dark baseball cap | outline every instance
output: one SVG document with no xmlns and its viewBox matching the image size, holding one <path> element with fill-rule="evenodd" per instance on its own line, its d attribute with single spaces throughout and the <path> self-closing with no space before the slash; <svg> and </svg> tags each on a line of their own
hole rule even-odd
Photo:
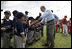
<svg viewBox="0 0 72 49">
<path fill-rule="evenodd" d="M 33 19 L 34 21 L 34 18 L 32 17 L 27 18 L 30 20 Z"/>
<path fill-rule="evenodd" d="M 3 12 L 5 13 L 12 14 L 10 13 L 12 12 L 8 11 Z"/>
<path fill-rule="evenodd" d="M 17 18 L 19 19 L 19 18 L 23 17 L 27 18 L 26 17 L 22 12 L 18 12 Z"/>
<path fill-rule="evenodd" d="M 19 11 L 15 10 L 11 13 L 15 14 L 18 13 L 18 12 Z"/>
</svg>

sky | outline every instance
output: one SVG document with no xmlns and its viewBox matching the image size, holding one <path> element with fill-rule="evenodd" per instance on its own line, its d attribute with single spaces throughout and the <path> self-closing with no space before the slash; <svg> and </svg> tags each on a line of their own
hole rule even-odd
<svg viewBox="0 0 72 49">
<path fill-rule="evenodd" d="M 40 10 L 40 6 L 45 6 L 47 8 L 45 9 L 52 10 L 54 11 L 54 15 L 55 13 L 59 18 L 60 19 L 64 18 L 65 14 L 66 15 L 68 16 L 67 20 L 69 20 L 70 17 L 71 19 L 71 1 L 1 1 L 1 9 L 3 9 L 3 12 L 1 12 L 1 19 L 5 18 L 4 17 L 4 11 L 9 10 L 10 10 L 12 14 L 12 11 L 17 10 L 24 13 L 25 11 L 29 11 L 29 16 L 28 14 L 29 18 L 31 16 L 35 18 L 39 15 L 39 12 L 43 14 Z M 11 15 L 10 19 L 13 20 L 13 15 Z"/>
</svg>

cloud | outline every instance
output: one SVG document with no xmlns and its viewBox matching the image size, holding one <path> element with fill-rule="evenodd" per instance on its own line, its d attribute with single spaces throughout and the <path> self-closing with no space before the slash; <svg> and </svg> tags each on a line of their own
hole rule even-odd
<svg viewBox="0 0 72 49">
<path fill-rule="evenodd" d="M 40 6 L 44 5 L 47 9 L 54 10 L 54 12 L 61 20 L 65 14 L 66 15 L 68 16 L 68 20 L 71 16 L 71 1 L 1 1 L 1 8 L 3 8 L 4 12 L 6 10 L 10 10 L 12 13 L 13 10 L 17 10 L 24 13 L 25 11 L 29 11 L 29 16 L 33 16 L 34 18 L 39 14 L 37 13 L 42 12 L 40 10 Z M 13 17 L 14 16 L 11 16 L 11 20 Z M 3 16 L 2 14 L 1 16 Z M 5 3 L 2 3 L 3 2 Z M 4 9 L 4 7 L 5 7 L 5 8 Z"/>
</svg>

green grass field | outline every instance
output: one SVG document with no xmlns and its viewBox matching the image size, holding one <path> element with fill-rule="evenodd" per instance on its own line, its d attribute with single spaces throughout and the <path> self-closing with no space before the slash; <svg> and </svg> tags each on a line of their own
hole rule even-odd
<svg viewBox="0 0 72 49">
<path fill-rule="evenodd" d="M 71 35 L 67 36 L 63 36 L 63 34 L 61 33 L 56 33 L 54 43 L 55 41 L 55 44 L 54 48 L 71 48 Z M 42 46 L 42 43 L 43 45 L 46 41 L 46 29 L 44 29 L 44 37 L 41 37 L 41 39 L 39 41 L 35 42 L 31 45 L 30 45 L 26 48 L 49 48 L 45 46 Z M 11 45 L 13 45 L 13 37 L 11 40 Z M 1 48 L 2 46 L 2 39 L 1 41 Z"/>
</svg>

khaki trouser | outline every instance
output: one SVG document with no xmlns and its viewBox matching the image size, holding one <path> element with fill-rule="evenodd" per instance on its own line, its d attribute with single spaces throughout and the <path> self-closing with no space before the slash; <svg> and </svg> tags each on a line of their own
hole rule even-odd
<svg viewBox="0 0 72 49">
<path fill-rule="evenodd" d="M 29 30 L 27 34 L 27 42 L 28 44 L 33 42 L 34 38 L 33 39 L 34 33 L 34 31 L 30 30 Z"/>
<path fill-rule="evenodd" d="M 39 29 L 37 30 L 35 30 L 35 35 L 34 33 L 35 39 L 36 40 L 40 39 L 40 34 L 41 34 Z"/>
<path fill-rule="evenodd" d="M 25 48 L 25 44 L 27 43 L 23 43 L 23 41 L 21 37 L 16 35 L 14 35 L 14 43 L 13 47 L 16 48 Z"/>
<path fill-rule="evenodd" d="M 53 46 L 54 44 L 54 30 L 55 28 L 54 24 L 54 20 L 51 20 L 53 21 L 47 22 L 47 28 L 46 26 L 47 32 L 47 43 L 50 44 L 50 42 Z"/>
<path fill-rule="evenodd" d="M 3 41 L 2 44 L 2 48 L 9 48 L 10 44 L 10 33 L 3 32 L 3 39 L 2 37 Z"/>
</svg>

